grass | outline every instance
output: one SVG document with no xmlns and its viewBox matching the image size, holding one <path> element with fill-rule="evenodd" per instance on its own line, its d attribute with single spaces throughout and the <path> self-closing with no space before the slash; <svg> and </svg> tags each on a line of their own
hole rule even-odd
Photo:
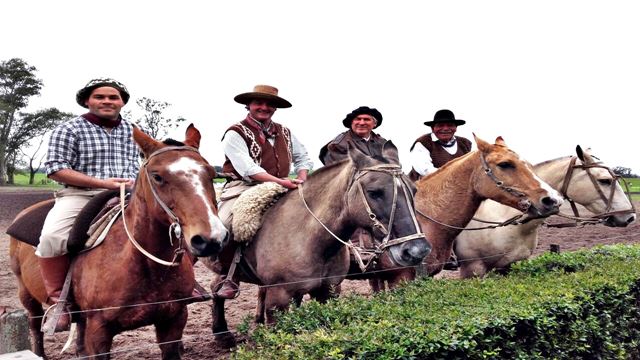
<svg viewBox="0 0 640 360">
<path fill-rule="evenodd" d="M 29 174 L 16 174 L 14 178 L 15 184 L 12 186 L 24 187 L 28 187 L 48 189 L 57 189 L 61 187 L 58 183 L 47 178 L 44 173 L 36 173 L 33 186 L 29 184 Z"/>
</svg>

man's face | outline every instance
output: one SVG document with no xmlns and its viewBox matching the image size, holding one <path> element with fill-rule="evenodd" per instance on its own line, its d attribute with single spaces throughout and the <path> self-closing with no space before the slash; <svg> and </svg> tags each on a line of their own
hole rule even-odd
<svg viewBox="0 0 640 360">
<path fill-rule="evenodd" d="M 375 119 L 370 115 L 362 114 L 364 115 L 359 115 L 352 120 L 351 125 L 351 130 L 358 136 L 362 138 L 368 138 L 370 135 L 372 130 L 377 123 Z"/>
<path fill-rule="evenodd" d="M 457 125 L 453 123 L 449 122 L 442 123 L 437 123 L 432 126 L 432 131 L 438 139 L 442 142 L 449 142 L 453 137 L 457 129 Z"/>
<path fill-rule="evenodd" d="M 89 109 L 90 113 L 94 114 L 100 117 L 112 120 L 118 119 L 121 108 L 125 105 L 123 100 L 121 97 L 119 90 L 109 86 L 105 86 L 94 89 L 89 97 L 85 102 L 85 104 Z"/>
<path fill-rule="evenodd" d="M 277 108 L 270 103 L 269 101 L 265 100 L 256 99 L 251 101 L 248 106 L 250 115 L 252 118 L 262 123 L 267 122 L 272 119 L 271 118 L 275 112 Z"/>
</svg>

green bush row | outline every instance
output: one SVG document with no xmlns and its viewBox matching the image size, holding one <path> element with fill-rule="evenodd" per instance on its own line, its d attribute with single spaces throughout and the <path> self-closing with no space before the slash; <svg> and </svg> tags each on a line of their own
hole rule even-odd
<svg viewBox="0 0 640 360">
<path fill-rule="evenodd" d="M 532 359 L 622 359 L 634 356 L 640 340 L 640 312 L 637 305 L 640 295 L 640 247 L 616 245 L 569 253 L 548 254 L 517 264 L 508 276 L 492 275 L 484 279 L 466 280 L 445 280 L 419 279 L 396 290 L 367 298 L 353 295 L 341 298 L 324 305 L 311 301 L 279 318 L 278 323 L 272 327 L 260 326 L 251 333 L 249 342 L 238 348 L 233 357 L 239 359 Z"/>
</svg>

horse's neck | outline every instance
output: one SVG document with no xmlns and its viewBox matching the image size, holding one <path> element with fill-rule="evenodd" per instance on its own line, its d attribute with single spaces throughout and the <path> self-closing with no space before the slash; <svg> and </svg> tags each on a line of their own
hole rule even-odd
<svg viewBox="0 0 640 360">
<path fill-rule="evenodd" d="M 125 210 L 125 219 L 127 228 L 132 237 L 147 251 L 158 257 L 165 259 L 167 254 L 173 254 L 174 250 L 170 245 L 171 241 L 169 238 L 169 229 L 167 225 L 160 222 L 152 216 L 146 199 L 135 193 Z M 126 246 L 133 246 L 129 240 Z"/>
<path fill-rule="evenodd" d="M 423 207 L 428 215 L 441 222 L 450 225 L 458 227 L 462 227 L 466 225 L 480 205 L 481 200 L 475 191 L 474 183 L 475 179 L 474 173 L 476 168 L 480 167 L 480 161 L 478 156 L 468 156 L 463 159 L 452 164 L 448 164 L 430 176 L 422 182 L 420 190 L 424 192 L 422 196 L 423 202 Z"/>
<path fill-rule="evenodd" d="M 538 176 L 553 188 L 558 191 L 560 191 L 566 176 L 570 162 L 571 158 L 569 157 L 566 157 L 548 161 L 538 164 L 534 166 L 534 173 Z"/>
</svg>

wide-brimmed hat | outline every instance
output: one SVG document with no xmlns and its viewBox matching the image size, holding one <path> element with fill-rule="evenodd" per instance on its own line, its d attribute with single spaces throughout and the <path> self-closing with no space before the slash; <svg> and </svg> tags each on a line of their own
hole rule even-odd
<svg viewBox="0 0 640 360">
<path fill-rule="evenodd" d="M 270 102 L 277 108 L 288 108 L 292 106 L 290 102 L 278 96 L 278 89 L 272 86 L 266 85 L 256 85 L 252 92 L 248 92 L 240 94 L 234 97 L 235 101 L 241 104 L 248 105 L 252 100 L 257 99 L 266 100 Z"/>
<path fill-rule="evenodd" d="M 380 126 L 382 122 L 383 118 L 381 114 L 378 110 L 374 108 L 370 108 L 366 106 L 361 106 L 350 113 L 346 115 L 345 119 L 342 121 L 344 126 L 351 129 L 351 124 L 353 120 L 359 115 L 363 115 L 364 114 L 369 115 L 373 117 L 378 121 L 374 129 Z"/>
<path fill-rule="evenodd" d="M 466 122 L 465 120 L 455 119 L 454 113 L 452 111 L 445 109 L 436 112 L 434 116 L 434 121 L 428 121 L 423 123 L 428 126 L 432 126 L 438 123 L 452 123 L 458 126 L 465 124 Z"/>
<path fill-rule="evenodd" d="M 84 87 L 77 92 L 76 96 L 76 100 L 79 105 L 83 107 L 88 108 L 85 103 L 91 94 L 94 89 L 105 86 L 112 87 L 118 90 L 122 99 L 125 105 L 128 102 L 130 95 L 124 84 L 120 82 L 110 78 L 98 78 L 89 81 Z"/>
</svg>

